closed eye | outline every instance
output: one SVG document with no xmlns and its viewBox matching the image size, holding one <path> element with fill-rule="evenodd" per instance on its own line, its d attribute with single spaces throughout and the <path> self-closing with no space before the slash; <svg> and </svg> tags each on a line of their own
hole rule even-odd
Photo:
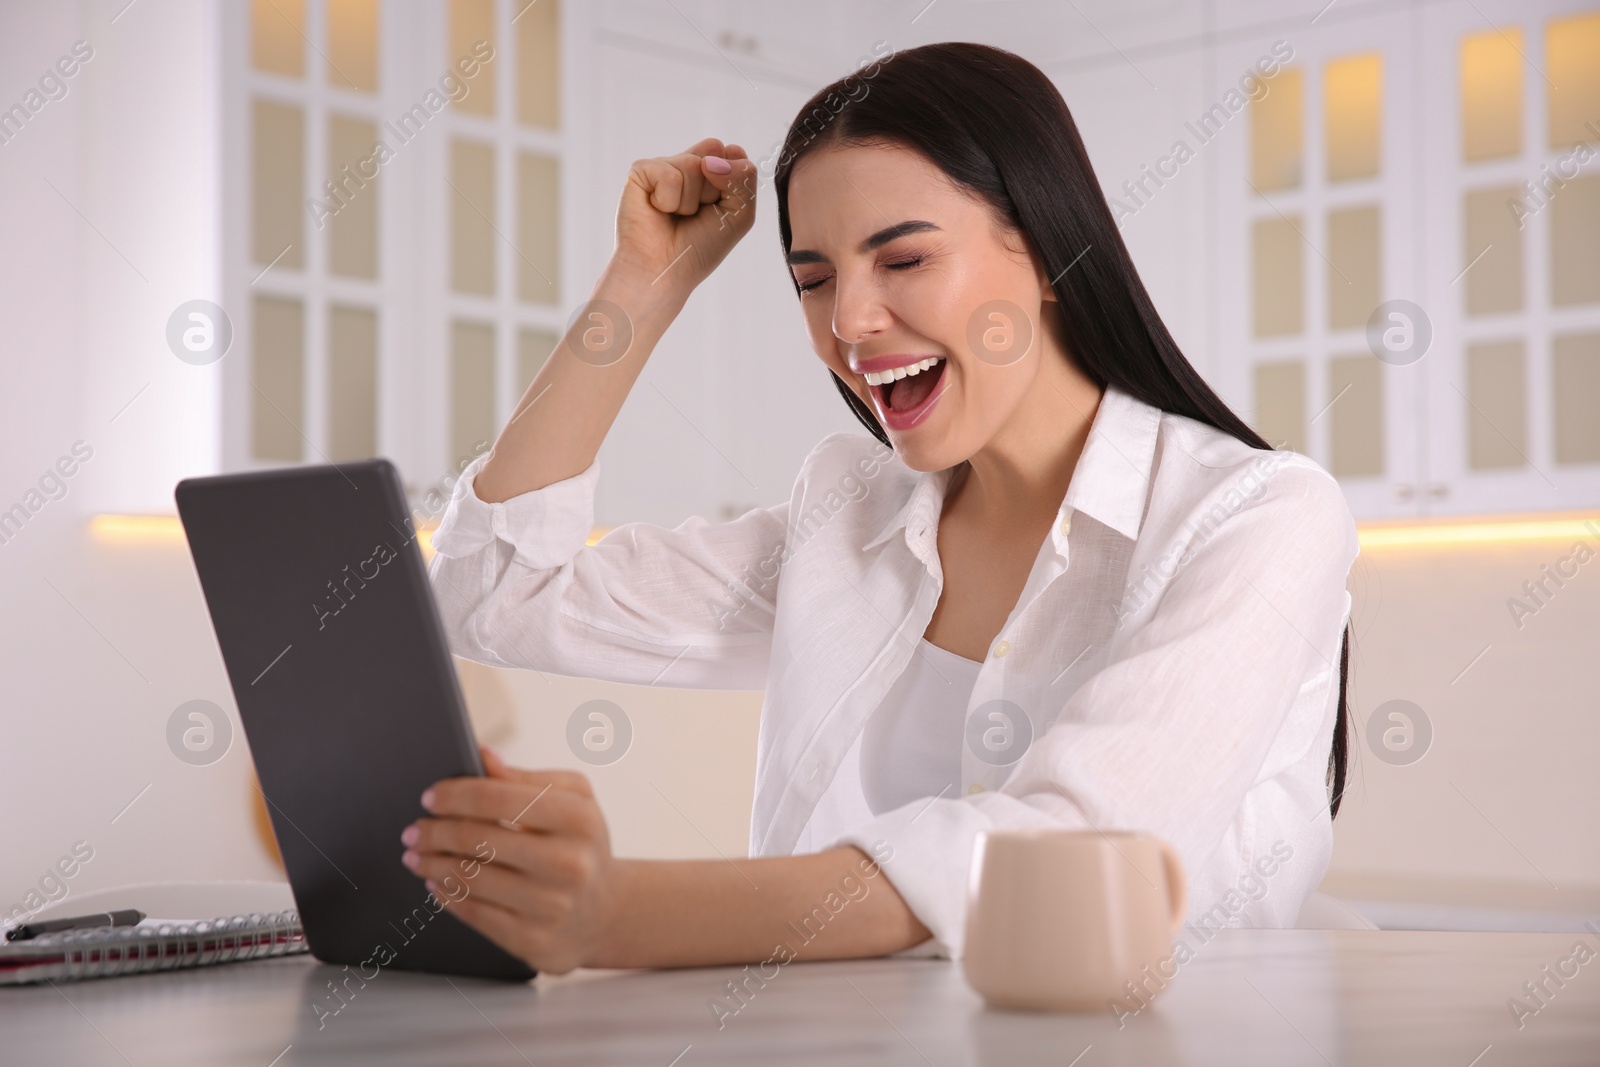
<svg viewBox="0 0 1600 1067">
<path fill-rule="evenodd" d="M 926 253 L 919 253 L 881 264 L 886 269 L 900 271 L 911 269 L 920 266 L 926 261 L 927 257 Z M 796 281 L 797 290 L 802 294 L 816 289 L 825 284 L 832 279 L 832 274 L 804 281 Z"/>
</svg>

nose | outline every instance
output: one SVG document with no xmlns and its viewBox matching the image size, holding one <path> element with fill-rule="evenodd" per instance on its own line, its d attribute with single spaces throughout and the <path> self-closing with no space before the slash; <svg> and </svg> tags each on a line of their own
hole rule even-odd
<svg viewBox="0 0 1600 1067">
<path fill-rule="evenodd" d="M 872 278 L 870 271 L 848 272 L 840 270 L 835 279 L 835 303 L 832 321 L 833 332 L 841 342 L 852 345 L 858 344 L 888 329 L 894 318 L 882 299 L 882 294 Z"/>
</svg>

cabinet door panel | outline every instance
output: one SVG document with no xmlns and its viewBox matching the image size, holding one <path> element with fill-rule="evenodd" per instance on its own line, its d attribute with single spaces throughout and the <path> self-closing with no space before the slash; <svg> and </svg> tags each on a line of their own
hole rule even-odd
<svg viewBox="0 0 1600 1067">
<path fill-rule="evenodd" d="M 1218 227 L 1213 246 L 1216 274 L 1225 281 L 1216 306 L 1222 364 L 1217 377 L 1227 399 L 1276 445 L 1303 450 L 1337 477 L 1358 518 L 1399 517 L 1418 513 L 1423 370 L 1410 354 L 1427 328 L 1413 305 L 1425 305 L 1417 219 L 1416 155 L 1411 149 L 1419 109 L 1413 80 L 1407 76 L 1415 49 L 1416 28 L 1404 13 L 1380 13 L 1320 23 L 1305 33 L 1244 37 L 1217 48 L 1215 99 L 1226 108 L 1233 83 L 1246 84 L 1249 101 L 1226 128 L 1215 131 L 1199 150 L 1210 154 Z"/>
<path fill-rule="evenodd" d="M 1591 506 L 1600 500 L 1600 459 L 1584 448 L 1586 432 L 1600 416 L 1600 387 L 1584 353 L 1600 349 L 1600 293 L 1584 295 L 1566 250 L 1586 243 L 1590 263 L 1600 254 L 1600 220 L 1588 220 L 1588 183 L 1600 183 L 1596 161 L 1580 167 L 1573 144 L 1551 146 L 1552 124 L 1565 112 L 1551 100 L 1548 51 L 1582 45 L 1586 35 L 1570 33 L 1594 3 L 1521 3 L 1493 0 L 1473 6 L 1436 5 L 1425 9 L 1418 55 L 1423 96 L 1417 155 L 1423 161 L 1421 219 L 1434 343 L 1423 364 L 1427 478 L 1421 502 L 1424 515 L 1556 510 Z M 1580 91 L 1583 79 L 1565 79 Z"/>
</svg>

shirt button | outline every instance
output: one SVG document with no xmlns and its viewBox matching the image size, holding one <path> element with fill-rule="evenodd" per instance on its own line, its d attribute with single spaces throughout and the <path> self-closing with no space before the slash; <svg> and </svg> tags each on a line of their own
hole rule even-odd
<svg viewBox="0 0 1600 1067">
<path fill-rule="evenodd" d="M 985 791 L 985 787 L 979 783 L 974 783 L 968 787 L 967 791 L 969 795 L 973 795 L 981 793 Z"/>
<path fill-rule="evenodd" d="M 1071 523 L 1071 516 L 1064 516 L 1060 524 L 1060 532 L 1062 536 L 1066 536 L 1070 533 Z"/>
<path fill-rule="evenodd" d="M 996 643 L 993 649 L 994 656 L 998 658 L 1002 658 L 1008 654 L 1010 650 L 1010 646 L 1007 640 L 1002 639 Z"/>
</svg>

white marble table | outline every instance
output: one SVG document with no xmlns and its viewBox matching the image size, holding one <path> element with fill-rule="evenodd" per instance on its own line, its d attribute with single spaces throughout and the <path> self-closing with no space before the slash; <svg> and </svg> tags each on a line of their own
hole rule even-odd
<svg viewBox="0 0 1600 1067">
<path fill-rule="evenodd" d="M 142 1065 L 455 1064 L 627 1064 L 686 1067 L 708 1064 L 974 1064 L 1097 1067 L 1110 1064 L 1417 1065 L 1456 1067 L 1600 1063 L 1600 956 L 1578 967 L 1519 1028 L 1507 1000 L 1518 996 L 1535 1008 L 1522 985 L 1558 968 L 1581 939 L 1600 952 L 1600 935 L 1575 934 L 1238 930 L 1223 932 L 1201 947 L 1154 1004 L 1119 1025 L 1110 1011 L 1088 1016 L 1038 1016 L 988 1011 L 949 961 L 881 960 L 786 965 L 719 1029 L 709 1004 L 738 969 L 586 973 L 516 985 L 383 971 L 319 1026 L 313 1005 L 342 972 L 299 957 L 144 976 L 0 990 L 0 1061 L 5 1064 Z"/>
</svg>

